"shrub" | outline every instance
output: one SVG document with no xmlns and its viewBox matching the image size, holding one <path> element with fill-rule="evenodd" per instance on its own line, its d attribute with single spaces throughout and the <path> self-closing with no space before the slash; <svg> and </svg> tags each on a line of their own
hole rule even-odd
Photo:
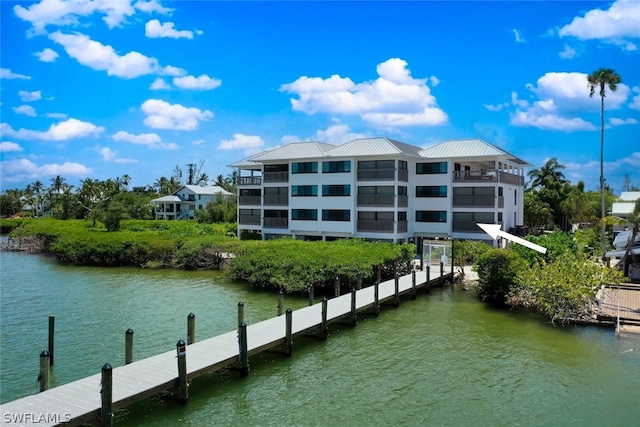
<svg viewBox="0 0 640 427">
<path fill-rule="evenodd" d="M 478 292 L 482 300 L 504 304 L 512 286 L 515 282 L 519 271 L 523 269 L 525 265 L 524 261 L 514 252 L 510 250 L 491 248 L 479 257 L 476 264 L 476 271 L 478 272 L 479 280 Z"/>
</svg>

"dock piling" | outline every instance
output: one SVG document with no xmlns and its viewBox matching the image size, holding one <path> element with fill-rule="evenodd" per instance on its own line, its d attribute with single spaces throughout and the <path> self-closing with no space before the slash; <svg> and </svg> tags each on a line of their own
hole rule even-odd
<svg viewBox="0 0 640 427">
<path fill-rule="evenodd" d="M 399 276 L 396 271 L 395 273 L 394 271 L 394 289 L 395 303 L 396 307 L 399 307 L 400 305 L 399 283 Z"/>
<path fill-rule="evenodd" d="M 54 341 L 55 319 L 55 315 L 50 315 L 49 317 L 48 328 L 48 350 L 50 357 L 50 366 L 53 366 L 54 362 Z"/>
<path fill-rule="evenodd" d="M 186 343 L 181 339 L 176 343 L 177 357 L 178 370 L 179 388 L 179 399 L 185 403 L 188 399 L 188 390 L 186 356 Z"/>
<path fill-rule="evenodd" d="M 287 308 L 286 313 L 286 321 L 285 344 L 285 353 L 289 358 L 292 354 L 292 343 L 293 345 L 292 336 L 292 312 L 291 308 Z"/>
<path fill-rule="evenodd" d="M 351 288 L 351 313 L 350 317 L 351 321 L 351 326 L 355 327 L 357 323 L 356 314 L 356 296 L 357 292 L 355 288 Z"/>
<path fill-rule="evenodd" d="M 376 281 L 374 287 L 374 298 L 373 307 L 374 315 L 377 316 L 379 315 L 379 281 Z"/>
<path fill-rule="evenodd" d="M 417 295 L 416 282 L 416 272 L 414 268 L 411 272 L 412 288 L 412 299 L 414 299 L 415 300 Z"/>
<path fill-rule="evenodd" d="M 244 323 L 244 302 L 240 301 L 238 304 L 238 325 Z"/>
<path fill-rule="evenodd" d="M 328 300 L 325 295 L 322 299 L 322 305 L 321 314 L 322 318 L 321 323 L 321 330 L 320 332 L 323 339 L 326 340 L 328 335 L 327 319 L 328 305 Z"/>
<path fill-rule="evenodd" d="M 339 297 L 340 295 L 340 280 L 339 276 L 336 276 L 334 283 L 335 293 L 335 297 Z"/>
<path fill-rule="evenodd" d="M 283 313 L 283 291 L 284 290 L 280 289 L 278 295 L 278 301 L 277 312 L 277 316 L 281 316 Z"/>
<path fill-rule="evenodd" d="M 443 277 L 444 275 L 444 265 L 443 261 L 440 261 L 440 277 Z"/>
<path fill-rule="evenodd" d="M 426 291 L 427 293 L 430 292 L 431 288 L 430 269 L 430 268 L 431 267 L 427 266 L 426 273 Z"/>
<path fill-rule="evenodd" d="M 309 306 L 315 305 L 314 304 L 314 288 L 313 283 L 311 286 L 310 284 L 308 288 L 309 296 Z"/>
<path fill-rule="evenodd" d="M 111 427 L 113 423 L 113 416 L 112 405 L 113 399 L 112 366 L 106 362 L 101 371 L 101 391 L 100 389 L 101 397 L 101 423 L 103 427 Z"/>
<path fill-rule="evenodd" d="M 240 376 L 244 377 L 248 376 L 249 370 L 248 351 L 247 330 L 247 326 L 243 321 L 239 326 L 239 354 Z"/>
<path fill-rule="evenodd" d="M 363 276 L 361 272 L 358 272 L 356 276 L 356 288 L 357 290 L 361 290 L 362 288 L 362 276 Z"/>
<path fill-rule="evenodd" d="M 41 392 L 45 391 L 49 389 L 50 371 L 50 353 L 45 349 L 40 355 L 40 372 L 38 378 L 40 384 L 39 391 Z"/>
<path fill-rule="evenodd" d="M 195 331 L 195 325 L 196 327 L 195 318 L 195 314 L 191 312 L 188 316 L 188 332 L 187 330 L 188 345 L 190 345 L 196 342 Z"/>
<path fill-rule="evenodd" d="M 130 328 L 126 330 L 125 335 L 125 364 L 129 364 L 133 362 L 133 347 L 134 331 Z"/>
</svg>

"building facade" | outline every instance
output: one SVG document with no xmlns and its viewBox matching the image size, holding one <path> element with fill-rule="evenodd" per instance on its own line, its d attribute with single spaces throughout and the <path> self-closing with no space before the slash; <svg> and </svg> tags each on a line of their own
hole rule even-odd
<svg viewBox="0 0 640 427">
<path fill-rule="evenodd" d="M 196 210 L 204 210 L 208 203 L 215 200 L 219 197 L 224 199 L 235 196 L 230 192 L 218 186 L 198 185 L 184 185 L 170 195 L 150 200 L 154 207 L 155 218 L 169 220 L 187 220 L 194 219 Z"/>
<path fill-rule="evenodd" d="M 314 142 L 294 143 L 258 154 L 230 165 L 238 170 L 238 232 L 258 232 L 266 239 L 288 236 L 306 240 L 332 240 L 340 238 L 355 237 L 381 241 L 402 242 L 439 238 L 486 240 L 490 239 L 475 223 L 501 223 L 504 231 L 523 224 L 524 169 L 526 162 L 482 140 L 474 139 L 449 141 L 424 149 L 387 138 L 369 138 L 354 140 L 338 146 Z"/>
</svg>

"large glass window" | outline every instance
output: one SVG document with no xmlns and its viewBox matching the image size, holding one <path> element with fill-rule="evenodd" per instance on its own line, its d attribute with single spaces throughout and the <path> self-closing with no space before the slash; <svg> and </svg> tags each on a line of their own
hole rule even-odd
<svg viewBox="0 0 640 427">
<path fill-rule="evenodd" d="M 350 221 L 350 210 L 338 210 L 322 209 L 322 221 Z"/>
<path fill-rule="evenodd" d="M 351 161 L 327 161 L 322 163 L 322 173 L 347 173 L 351 172 Z"/>
<path fill-rule="evenodd" d="M 317 210 L 315 209 L 292 209 L 292 220 L 317 220 Z"/>
<path fill-rule="evenodd" d="M 416 186 L 416 197 L 447 197 L 447 186 Z"/>
<path fill-rule="evenodd" d="M 318 162 L 297 162 L 292 164 L 292 174 L 317 173 L 318 169 Z"/>
<path fill-rule="evenodd" d="M 293 185 L 292 188 L 292 196 L 317 196 L 317 185 Z"/>
<path fill-rule="evenodd" d="M 435 162 L 433 163 L 416 163 L 416 174 L 447 174 L 447 162 Z"/>
<path fill-rule="evenodd" d="M 447 222 L 447 211 L 416 211 L 416 222 Z"/>
<path fill-rule="evenodd" d="M 322 196 L 350 196 L 350 185 L 346 184 L 347 185 L 322 185 Z"/>
</svg>

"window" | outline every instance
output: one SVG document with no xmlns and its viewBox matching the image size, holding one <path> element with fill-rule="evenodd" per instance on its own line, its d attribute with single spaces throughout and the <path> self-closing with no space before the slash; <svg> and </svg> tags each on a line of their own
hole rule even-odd
<svg viewBox="0 0 640 427">
<path fill-rule="evenodd" d="M 503 220 L 503 214 L 502 212 L 498 212 L 498 222 L 502 222 Z"/>
<path fill-rule="evenodd" d="M 503 196 L 503 187 L 499 186 L 501 187 L 498 187 L 498 196 L 501 197 Z"/>
<path fill-rule="evenodd" d="M 408 165 L 407 161 L 398 160 L 398 169 L 401 170 L 408 170 Z"/>
<path fill-rule="evenodd" d="M 350 185 L 322 185 L 322 196 L 350 196 Z"/>
<path fill-rule="evenodd" d="M 259 189 L 240 189 L 239 192 L 239 196 L 243 197 L 246 196 L 250 196 L 248 197 L 254 196 L 258 196 L 258 198 L 261 194 L 261 190 Z"/>
<path fill-rule="evenodd" d="M 358 213 L 358 220 L 363 221 L 363 220 L 374 221 L 394 221 L 394 212 L 374 212 L 362 211 Z"/>
<path fill-rule="evenodd" d="M 292 174 L 317 173 L 318 171 L 318 166 L 317 162 L 298 162 L 296 163 L 292 163 Z"/>
<path fill-rule="evenodd" d="M 203 205 L 201 204 L 198 205 L 198 210 L 203 210 Z"/>
<path fill-rule="evenodd" d="M 416 197 L 447 197 L 447 186 L 416 186 Z"/>
<path fill-rule="evenodd" d="M 406 196 L 408 194 L 406 186 L 398 186 L 398 195 L 402 196 Z"/>
<path fill-rule="evenodd" d="M 288 172 L 288 164 L 280 164 L 278 165 L 264 165 L 264 172 Z"/>
<path fill-rule="evenodd" d="M 350 210 L 338 210 L 322 209 L 322 221 L 350 221 Z"/>
<path fill-rule="evenodd" d="M 264 217 L 267 218 L 284 218 L 284 219 L 288 218 L 288 211 L 284 210 L 265 210 L 264 213 Z"/>
<path fill-rule="evenodd" d="M 292 220 L 317 220 L 317 210 L 315 209 L 292 209 Z"/>
<path fill-rule="evenodd" d="M 358 169 L 364 170 L 383 169 L 395 169 L 395 164 L 394 160 L 376 160 L 374 161 L 358 161 Z"/>
<path fill-rule="evenodd" d="M 397 213 L 398 219 L 398 221 L 407 221 L 407 212 L 399 212 Z"/>
<path fill-rule="evenodd" d="M 447 222 L 447 211 L 416 211 L 416 222 Z"/>
<path fill-rule="evenodd" d="M 517 190 L 514 190 L 514 205 L 517 205 Z"/>
<path fill-rule="evenodd" d="M 265 196 L 287 196 L 288 194 L 288 187 L 266 187 L 265 186 L 264 191 Z"/>
<path fill-rule="evenodd" d="M 381 195 L 394 196 L 394 186 L 358 186 L 358 195 Z"/>
<path fill-rule="evenodd" d="M 242 216 L 255 216 L 260 217 L 261 215 L 261 210 L 259 209 L 239 209 L 239 215 Z"/>
<path fill-rule="evenodd" d="M 194 209 L 195 211 L 195 204 L 190 204 L 189 206 L 189 210 L 193 211 Z"/>
<path fill-rule="evenodd" d="M 436 162 L 434 163 L 416 163 L 416 174 L 447 174 L 447 162 Z"/>
<path fill-rule="evenodd" d="M 323 162 L 322 167 L 322 173 L 347 173 L 351 172 L 351 161 L 330 161 L 326 162 Z"/>
<path fill-rule="evenodd" d="M 292 196 L 317 196 L 317 185 L 293 185 L 292 188 Z"/>
</svg>

